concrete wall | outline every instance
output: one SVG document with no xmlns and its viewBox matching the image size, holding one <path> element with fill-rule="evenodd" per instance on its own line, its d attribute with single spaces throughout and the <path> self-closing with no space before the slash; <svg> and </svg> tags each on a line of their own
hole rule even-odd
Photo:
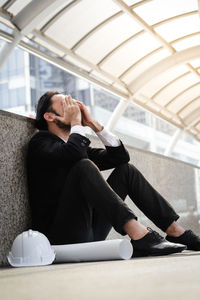
<svg viewBox="0 0 200 300">
<path fill-rule="evenodd" d="M 30 218 L 29 207 L 27 199 L 28 198 L 26 182 L 25 161 L 27 143 L 35 130 L 33 126 L 33 120 L 14 114 L 2 111 L 0 111 L 0 189 L 0 265 L 7 263 L 6 256 L 16 235 L 27 229 L 30 225 Z"/>
<path fill-rule="evenodd" d="M 26 174 L 25 163 L 27 142 L 35 131 L 33 124 L 33 120 L 25 117 L 3 111 L 0 111 L 0 181 L 0 265 L 7 264 L 6 254 L 8 253 L 13 241 L 17 235 L 31 226 L 30 214 L 28 202 L 28 196 L 26 182 Z M 198 221 L 198 216 L 194 215 L 188 214 L 188 208 L 192 206 L 196 211 L 197 201 L 195 183 L 195 167 L 191 165 L 173 159 L 169 159 L 160 155 L 128 147 L 131 158 L 131 161 L 144 175 L 150 182 L 183 216 L 181 222 L 187 226 L 190 224 L 194 225 L 195 231 L 200 233 Z M 133 204 L 133 202 L 127 197 L 126 201 L 143 223 L 147 225 L 153 226 Z M 90 137 L 93 146 L 101 146 L 101 144 L 94 136 Z M 115 238 L 119 236 L 113 229 L 107 238 Z M 105 171 L 103 176 L 107 177 L 111 171 Z"/>
</svg>

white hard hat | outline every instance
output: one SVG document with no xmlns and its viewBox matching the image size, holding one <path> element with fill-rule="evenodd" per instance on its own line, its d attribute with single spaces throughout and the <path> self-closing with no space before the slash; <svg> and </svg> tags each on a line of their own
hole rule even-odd
<svg viewBox="0 0 200 300">
<path fill-rule="evenodd" d="M 10 264 L 15 267 L 33 266 L 48 265 L 54 261 L 55 257 L 55 252 L 51 246 L 49 241 L 45 235 L 37 231 L 35 231 L 31 230 L 25 231 L 17 236 L 14 241 L 10 252 L 7 257 Z"/>
</svg>

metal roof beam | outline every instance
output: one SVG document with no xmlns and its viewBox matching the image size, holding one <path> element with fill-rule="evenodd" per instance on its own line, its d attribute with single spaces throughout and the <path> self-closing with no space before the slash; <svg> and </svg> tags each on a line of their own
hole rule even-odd
<svg viewBox="0 0 200 300">
<path fill-rule="evenodd" d="M 115 87 L 98 80 L 85 72 L 77 68 L 58 58 L 54 57 L 49 54 L 45 52 L 44 52 L 38 48 L 34 47 L 34 46 L 23 41 L 20 41 L 18 45 L 21 48 L 36 56 L 41 58 L 58 67 L 63 70 L 67 71 L 70 73 L 85 79 L 94 84 L 101 87 L 105 90 L 109 91 L 113 94 L 124 99 L 128 99 L 129 95 L 124 93 Z M 0 30 L 0 37 L 6 41 L 10 43 L 13 42 L 14 38 L 13 36 L 7 33 Z"/>
<path fill-rule="evenodd" d="M 190 103 L 188 103 L 181 108 L 177 113 L 177 115 L 180 115 L 182 111 L 183 112 L 186 108 L 187 110 L 187 106 L 188 108 L 192 103 L 197 102 L 195 101 L 199 99 L 199 94 L 197 97 L 193 98 L 188 102 Z"/>
<path fill-rule="evenodd" d="M 56 7 L 64 2 L 64 0 L 42 0 L 44 1 L 39 0 L 36 0 L 32 1 L 19 12 L 13 19 L 13 23 L 21 30 L 22 34 L 26 35 L 27 34 L 33 30 L 38 24 L 45 17 L 52 12 L 53 12 Z"/>
<path fill-rule="evenodd" d="M 152 55 L 156 54 L 157 53 L 163 49 L 162 45 L 161 47 L 155 49 L 141 58 L 135 62 L 124 71 L 123 72 L 123 73 L 118 77 L 123 80 L 123 76 L 124 77 L 133 69 L 139 65 L 147 59 Z"/>
<path fill-rule="evenodd" d="M 192 10 L 194 11 L 190 11 L 177 15 L 174 16 L 160 21 L 152 25 L 155 28 L 161 25 L 166 24 L 172 21 L 179 19 L 183 17 L 191 16 L 197 14 L 198 12 L 198 10 Z"/>
<path fill-rule="evenodd" d="M 135 69 L 133 68 L 144 61 L 144 60 L 157 52 L 158 52 L 164 48 L 162 46 L 156 49 L 144 56 L 132 65 L 122 73 L 119 77 L 119 78 L 123 80 L 123 77 L 127 75 L 132 69 Z M 195 36 L 200 35 L 200 32 L 196 32 L 189 34 L 181 37 L 177 39 L 170 42 L 171 45 L 175 44 L 176 42 L 181 41 L 190 37 L 191 37 Z M 142 33 L 142 32 L 143 31 L 139 32 Z"/>
<path fill-rule="evenodd" d="M 74 45 L 72 49 L 75 50 L 77 50 L 81 45 L 83 43 L 92 35 L 99 30 L 104 26 L 109 23 L 109 22 L 114 20 L 114 19 L 118 17 L 124 13 L 123 11 L 119 11 L 102 22 L 88 32 Z M 133 9 L 144 4 L 154 0 L 144 0 L 139 2 L 138 2 L 130 6 Z M 41 30 L 43 31 L 42 28 Z M 46 28 L 45 29 L 46 31 Z"/>
<path fill-rule="evenodd" d="M 140 106 L 141 106 L 146 109 L 146 110 L 151 112 L 166 121 L 171 123 L 177 127 L 182 128 L 184 128 L 184 124 L 181 119 L 177 115 L 170 111 L 166 109 L 163 109 L 163 108 L 160 104 L 153 101 L 152 100 L 152 99 L 145 96 L 141 94 L 137 94 L 137 95 L 133 97 L 133 101 Z M 148 102 L 153 102 L 155 106 L 155 109 L 154 109 L 148 105 Z M 171 117 L 166 117 L 163 113 L 162 115 L 162 111 L 165 111 Z M 173 120 L 177 120 L 177 122 L 176 122 Z M 177 123 L 178 121 L 179 125 Z"/>
<path fill-rule="evenodd" d="M 12 23 L 11 20 L 13 16 L 12 14 L 0 7 L 0 16 L 5 20 L 7 20 Z"/>
<path fill-rule="evenodd" d="M 152 79 L 158 76 L 162 73 L 175 66 L 180 64 L 185 63 L 193 59 L 199 58 L 200 54 L 200 46 L 195 46 L 181 51 L 170 56 L 162 60 L 155 64 L 140 75 L 130 83 L 129 88 L 133 93 L 135 93 Z"/>
<path fill-rule="evenodd" d="M 74 6 L 78 4 L 81 0 L 75 0 L 69 3 L 57 13 L 53 16 L 50 19 L 41 29 L 42 32 L 44 32 L 51 26 L 60 18 L 61 18 L 63 14 L 64 14 L 70 9 Z"/>
<path fill-rule="evenodd" d="M 1 3 L 4 3 L 2 4 L 0 4 L 2 7 L 3 5 L 3 8 L 7 10 L 13 3 L 14 5 L 14 2 L 18 1 L 16 0 L 0 0 Z"/>
<path fill-rule="evenodd" d="M 5 63 L 7 59 L 14 49 L 18 44 L 24 35 L 25 35 L 32 31 L 37 24 L 47 15 L 52 11 L 54 11 L 56 3 L 58 5 L 65 0 L 42 0 L 44 1 L 39 0 L 35 0 L 33 1 L 32 1 L 26 6 L 12 19 L 12 23 L 16 28 L 13 30 L 13 34 L 14 38 L 12 42 L 13 43 L 5 44 L 4 46 L 1 50 L 0 55 L 0 68 L 2 68 Z"/>
<path fill-rule="evenodd" d="M 200 120 L 200 107 L 197 107 L 199 108 L 193 110 L 188 116 L 183 119 L 184 123 L 188 126 L 190 127 L 194 124 L 199 120 Z M 199 99 L 200 101 L 200 98 Z"/>
<path fill-rule="evenodd" d="M 83 64 L 84 64 L 93 70 L 94 70 L 98 72 L 112 81 L 115 82 L 119 83 L 123 88 L 127 89 L 126 85 L 119 79 L 111 74 L 104 71 L 99 67 L 94 64 L 93 64 L 79 55 L 75 53 L 70 49 L 59 44 L 55 41 L 44 34 L 37 30 L 34 30 L 33 33 L 34 35 L 48 44 L 51 45 L 61 51 L 66 55 L 68 55 L 74 58 Z M 128 93 L 128 90 L 127 91 Z"/>
<path fill-rule="evenodd" d="M 112 21 L 116 18 L 123 14 L 123 13 L 124 12 L 120 11 L 110 17 L 103 21 L 95 27 L 93 28 L 86 34 L 77 42 L 76 43 L 72 48 L 73 50 L 77 50 L 83 43 L 84 42 L 91 37 L 91 36 L 102 28 L 111 21 Z"/>
<path fill-rule="evenodd" d="M 0 7 L 3 7 L 7 1 L 8 0 L 0 0 Z"/>
<path fill-rule="evenodd" d="M 134 35 L 123 41 L 119 44 L 113 49 L 102 58 L 97 64 L 99 66 L 103 65 L 103 64 L 111 58 L 120 48 L 124 46 L 128 43 L 133 40 L 137 37 L 145 32 L 146 31 L 142 30 L 138 32 L 134 34 Z"/>
<path fill-rule="evenodd" d="M 119 48 L 123 46 L 128 42 L 133 39 L 137 36 L 144 33 L 145 30 L 147 30 L 147 28 L 143 26 L 142 25 L 143 29 L 142 30 L 125 40 L 120 44 L 113 49 L 102 58 L 101 61 L 98 62 L 98 65 L 105 63 L 105 61 L 109 59 Z M 152 24 L 154 25 L 150 26 L 146 23 L 146 26 L 148 26 L 148 28 L 155 28 L 155 27 L 164 23 L 167 23 L 175 19 L 197 13 L 197 11 L 193 11 L 191 12 L 175 16 L 173 18 L 169 18 L 158 23 Z M 177 51 L 173 48 L 172 43 L 175 41 L 173 41 L 169 43 L 168 44 L 166 40 L 164 45 L 163 43 L 162 46 L 164 46 L 166 49 L 166 43 L 168 51 L 170 46 L 171 45 L 173 49 L 173 51 L 170 50 L 170 52 L 174 53 Z M 194 33 L 187 36 L 189 36 L 199 34 L 199 31 L 198 33 Z M 128 68 L 128 70 L 129 72 L 131 68 L 135 66 L 133 65 Z M 128 8 L 134 9 L 133 5 Z M 156 33 L 150 32 L 153 34 L 154 38 Z M 158 41 L 162 43 L 163 40 L 160 40 Z M 180 38 L 181 39 L 185 38 L 185 36 Z M 124 75 L 125 74 L 121 74 L 120 77 Z M 134 15 L 138 16 L 137 14 Z M 160 49 L 161 47 L 157 48 Z M 156 50 L 155 48 L 154 52 Z M 144 26 L 144 23 L 143 24 Z"/>
<path fill-rule="evenodd" d="M 185 94 L 189 91 L 193 89 L 197 86 L 200 85 L 200 82 L 198 82 L 190 86 L 183 90 L 170 100 L 165 106 L 166 107 L 168 107 L 172 102 L 177 101 L 175 100 L 181 96 L 182 97 L 184 97 L 184 93 Z M 193 101 L 191 100 L 190 102 L 183 106 L 177 113 L 178 114 L 188 106 L 188 104 L 189 104 Z"/>
<path fill-rule="evenodd" d="M 138 15 L 125 3 L 121 0 L 113 0 L 121 9 L 140 24 L 142 28 L 146 30 L 146 31 L 152 35 L 163 45 L 172 53 L 176 52 L 175 51 L 175 49 L 164 39 L 148 24 Z"/>
<path fill-rule="evenodd" d="M 153 100 L 161 94 L 159 93 L 161 93 L 167 88 L 174 83 L 184 77 L 190 74 L 190 71 L 186 72 L 180 75 L 169 82 L 163 86 L 157 91 L 156 92 L 156 93 L 152 95 L 154 96 L 151 96 L 151 100 L 152 98 Z M 169 103 L 170 105 L 171 101 L 171 100 L 165 105 L 163 106 L 166 107 L 167 107 Z"/>
<path fill-rule="evenodd" d="M 112 0 L 116 3 L 122 8 L 122 10 L 139 23 L 142 27 L 144 29 L 150 34 L 167 49 L 173 54 L 177 52 L 176 51 L 173 46 L 169 43 L 161 36 L 154 30 L 153 26 L 151 26 L 147 23 L 138 15 L 125 3 L 121 0 Z M 200 75 L 193 66 L 188 63 L 187 62 L 187 66 L 190 70 L 192 72 L 199 77 L 200 77 Z M 193 12 L 189 12 L 189 14 L 192 14 L 196 12 L 194 10 Z M 168 22 L 168 20 L 165 20 L 161 22 Z M 169 21 L 171 19 L 170 17 Z M 182 16 L 184 15 L 179 15 Z"/>
<path fill-rule="evenodd" d="M 149 111 L 156 115 L 162 119 L 185 131 L 186 132 L 190 135 L 194 137 L 198 140 L 200 140 L 200 136 L 199 138 L 197 133 L 196 135 L 189 130 L 194 129 L 193 126 L 193 124 L 185 124 L 185 120 L 181 119 L 180 118 L 180 117 L 175 114 L 174 114 L 166 109 L 163 109 L 163 107 L 156 103 L 157 106 L 160 107 L 160 112 L 155 110 L 149 106 L 148 106 L 147 102 L 150 101 L 151 101 L 151 99 L 143 96 L 144 95 L 138 95 L 133 99 L 134 101 L 134 103 L 139 104 L 137 105 L 141 106 L 148 111 Z M 168 113 L 171 114 L 172 118 L 171 119 L 167 118 L 163 113 L 162 115 L 162 109 Z M 180 123 L 178 125 L 177 122 L 174 120 L 179 120 Z M 144 97 L 146 100 L 145 104 L 144 102 Z M 197 119 L 196 121 L 198 121 Z M 200 120 L 200 117 L 199 118 Z"/>
<path fill-rule="evenodd" d="M 194 123 L 196 124 L 193 124 L 194 127 L 198 127 L 199 124 L 200 126 L 200 120 L 198 120 Z M 197 128 L 194 129 L 198 130 L 200 133 L 200 129 L 199 131 Z"/>
</svg>

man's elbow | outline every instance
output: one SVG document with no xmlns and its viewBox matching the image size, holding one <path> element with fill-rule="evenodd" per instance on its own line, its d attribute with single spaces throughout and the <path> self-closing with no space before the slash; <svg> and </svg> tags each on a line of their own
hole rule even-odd
<svg viewBox="0 0 200 300">
<path fill-rule="evenodd" d="M 78 161 L 82 159 L 87 159 L 88 157 L 88 155 L 86 151 L 77 151 L 75 148 L 71 156 L 71 158 L 74 162 Z"/>
<path fill-rule="evenodd" d="M 127 151 L 124 155 L 122 160 L 124 160 L 121 162 L 125 163 L 128 163 L 130 160 L 130 156 L 128 152 Z"/>
<path fill-rule="evenodd" d="M 129 153 L 127 153 L 126 158 L 126 159 L 127 164 L 130 160 L 130 156 Z"/>
</svg>

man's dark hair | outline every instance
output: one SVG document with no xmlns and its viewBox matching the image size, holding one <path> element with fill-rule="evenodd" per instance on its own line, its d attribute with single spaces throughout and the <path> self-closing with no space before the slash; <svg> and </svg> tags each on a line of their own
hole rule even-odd
<svg viewBox="0 0 200 300">
<path fill-rule="evenodd" d="M 48 130 L 48 128 L 46 120 L 45 121 L 44 116 L 45 112 L 54 112 L 51 106 L 52 104 L 52 97 L 57 94 L 61 94 L 59 92 L 55 91 L 56 92 L 51 91 L 47 91 L 46 93 L 42 95 L 38 101 L 36 108 L 36 128 L 38 128 L 40 130 Z"/>
</svg>

